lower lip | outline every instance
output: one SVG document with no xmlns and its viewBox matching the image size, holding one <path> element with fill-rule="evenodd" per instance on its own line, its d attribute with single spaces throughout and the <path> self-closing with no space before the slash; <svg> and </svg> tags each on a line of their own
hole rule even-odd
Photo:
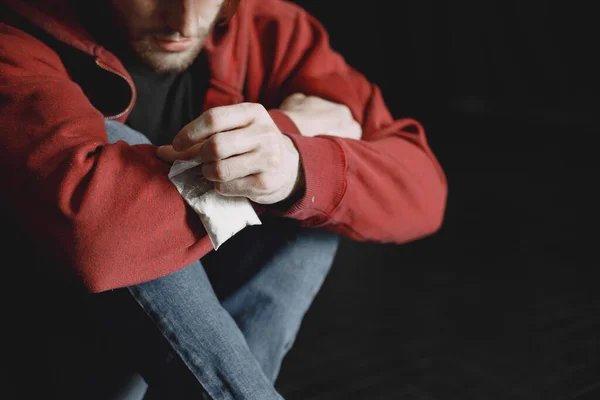
<svg viewBox="0 0 600 400">
<path fill-rule="evenodd" d="M 194 43 L 192 39 L 187 39 L 178 41 L 174 41 L 164 40 L 157 39 L 156 42 L 158 46 L 162 49 L 166 51 L 173 52 L 180 52 L 188 50 Z"/>
</svg>

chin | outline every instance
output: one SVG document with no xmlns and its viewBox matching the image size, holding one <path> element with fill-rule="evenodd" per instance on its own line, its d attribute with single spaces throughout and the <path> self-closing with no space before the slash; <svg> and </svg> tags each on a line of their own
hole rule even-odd
<svg viewBox="0 0 600 400">
<path fill-rule="evenodd" d="M 197 57 L 200 51 L 195 51 L 190 53 L 186 52 L 181 54 L 177 53 L 171 53 L 171 54 L 162 52 L 158 53 L 148 53 L 140 55 L 141 59 L 150 67 L 155 71 L 159 73 L 179 73 L 184 71 L 190 67 Z"/>
<path fill-rule="evenodd" d="M 158 49 L 147 42 L 145 43 L 140 43 L 137 47 L 136 45 L 132 46 L 135 52 L 143 62 L 155 71 L 159 73 L 179 73 L 184 71 L 190 67 L 196 59 L 203 47 L 203 43 L 201 42 L 195 47 L 182 52 L 169 52 Z"/>
</svg>

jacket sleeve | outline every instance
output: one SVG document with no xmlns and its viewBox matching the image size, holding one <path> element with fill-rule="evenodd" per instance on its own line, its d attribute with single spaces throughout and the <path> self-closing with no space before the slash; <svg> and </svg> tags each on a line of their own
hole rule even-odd
<svg viewBox="0 0 600 400">
<path fill-rule="evenodd" d="M 90 291 L 97 292 L 147 281 L 175 271 L 195 261 L 212 249 L 198 218 L 187 206 L 167 177 L 169 166 L 155 157 L 155 148 L 150 145 L 129 146 L 123 142 L 108 144 L 103 116 L 91 105 L 79 86 L 70 79 L 57 54 L 38 40 L 16 29 L 0 24 L 0 119 L 3 125 L 0 140 L 0 185 L 3 191 L 2 201 L 9 218 L 29 235 L 34 244 L 48 251 Z"/>
<path fill-rule="evenodd" d="M 306 137 L 299 135 L 290 119 L 287 123 L 288 129 L 284 132 L 291 137 L 300 153 L 305 173 L 306 189 L 305 196 L 282 215 L 299 220 L 302 225 L 310 227 L 325 227 L 352 239 L 383 242 L 404 243 L 430 234 L 440 229 L 445 211 L 447 187 L 445 174 L 428 145 L 422 125 L 413 119 L 394 120 L 386 106 L 378 87 L 368 82 L 365 77 L 349 66 L 339 54 L 330 48 L 326 31 L 316 20 L 301 9 L 296 8 L 294 23 L 279 23 L 280 40 L 275 42 L 273 53 L 276 61 L 269 82 L 271 90 L 269 97 L 281 100 L 290 94 L 298 92 L 319 97 L 348 106 L 357 122 L 361 124 L 363 132 L 362 141 L 329 136 Z M 286 116 L 275 109 L 272 113 L 280 126 L 285 125 Z"/>
</svg>

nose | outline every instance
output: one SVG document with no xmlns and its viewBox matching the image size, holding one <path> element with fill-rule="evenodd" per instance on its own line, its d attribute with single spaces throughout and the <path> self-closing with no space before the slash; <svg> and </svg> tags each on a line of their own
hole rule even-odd
<svg viewBox="0 0 600 400">
<path fill-rule="evenodd" d="M 168 27 L 174 31 L 178 32 L 182 36 L 188 38 L 192 38 L 199 35 L 199 20 L 197 0 L 167 0 L 168 5 L 165 11 L 165 22 Z"/>
</svg>

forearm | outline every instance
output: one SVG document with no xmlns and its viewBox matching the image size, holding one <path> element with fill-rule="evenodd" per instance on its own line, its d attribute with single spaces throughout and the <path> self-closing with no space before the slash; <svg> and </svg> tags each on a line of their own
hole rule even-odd
<svg viewBox="0 0 600 400">
<path fill-rule="evenodd" d="M 375 136 L 380 138 L 367 141 L 360 141 L 334 137 L 303 137 L 297 132 L 291 132 L 293 125 L 287 125 L 291 136 L 300 151 L 306 177 L 305 196 L 280 215 L 300 220 L 302 225 L 327 227 L 352 239 L 402 243 L 428 235 L 439 229 L 443 219 L 447 189 L 445 176 L 439 164 L 426 144 L 422 127 L 414 120 L 401 120 L 389 126 Z"/>
<path fill-rule="evenodd" d="M 6 201 L 11 211 L 8 216 L 30 233 L 34 242 L 54 256 L 91 291 L 95 292 L 147 281 L 167 274 L 188 265 L 212 249 L 198 218 L 187 206 L 167 176 L 169 165 L 156 158 L 154 146 L 146 145 L 130 146 L 123 142 L 108 144 L 103 117 L 86 104 L 85 99 L 77 104 L 68 99 L 81 95 L 75 85 L 69 84 L 55 90 L 40 90 L 33 85 L 19 89 L 28 89 L 35 98 L 51 101 L 57 104 L 75 104 L 61 116 L 49 115 L 52 109 L 45 102 L 35 103 L 6 102 L 2 114 L 5 127 L 0 154 L 3 166 L 0 181 L 6 193 Z M 45 121 L 44 126 L 34 121 Z"/>
</svg>

